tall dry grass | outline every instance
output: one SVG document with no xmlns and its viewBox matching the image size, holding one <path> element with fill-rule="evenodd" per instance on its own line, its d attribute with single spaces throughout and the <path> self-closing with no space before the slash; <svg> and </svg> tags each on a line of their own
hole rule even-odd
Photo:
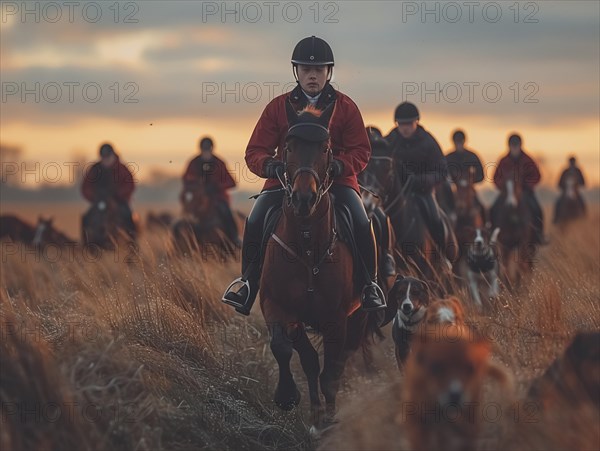
<svg viewBox="0 0 600 451">
<path fill-rule="evenodd" d="M 174 255 L 167 235 L 144 235 L 139 256 L 128 264 L 124 255 L 108 253 L 99 258 L 74 251 L 49 260 L 29 253 L 3 253 L 0 280 L 0 392 L 1 412 L 0 445 L 3 450 L 38 449 L 316 449 L 404 449 L 406 445 L 399 416 L 401 377 L 396 370 L 391 339 L 383 340 L 375 350 L 376 373 L 365 372 L 360 355 L 348 362 L 339 401 L 339 423 L 317 443 L 309 437 L 305 380 L 295 356 L 292 364 L 304 396 L 300 409 L 290 413 L 278 412 L 270 400 L 277 380 L 277 367 L 272 356 L 258 307 L 249 319 L 237 316 L 219 301 L 223 289 L 238 272 L 239 262 L 221 262 L 199 253 L 187 258 Z M 600 329 L 600 235 L 600 216 L 596 213 L 566 236 L 552 235 L 552 244 L 540 251 L 532 278 L 518 294 L 505 291 L 491 313 L 484 316 L 470 311 L 470 321 L 494 341 L 495 357 L 513 372 L 519 387 L 514 400 L 523 395 L 530 380 L 542 373 L 578 330 Z M 543 444 L 564 443 L 554 437 L 563 431 L 538 417 L 531 428 L 523 421 L 491 424 L 482 449 L 498 447 L 511 436 L 516 447 L 535 449 Z M 578 424 L 588 425 L 596 413 L 584 407 L 568 417 L 582 420 Z M 578 428 L 585 437 L 593 439 L 598 435 L 598 425 Z"/>
</svg>

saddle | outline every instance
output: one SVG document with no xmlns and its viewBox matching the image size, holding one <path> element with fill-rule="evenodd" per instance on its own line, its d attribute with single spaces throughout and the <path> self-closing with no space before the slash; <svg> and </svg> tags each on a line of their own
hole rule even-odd
<svg viewBox="0 0 600 451">
<path fill-rule="evenodd" d="M 349 208 L 345 206 L 336 206 L 334 214 L 336 223 L 337 239 L 348 245 L 353 256 L 354 274 L 363 274 L 366 270 L 359 255 L 354 234 L 354 228 L 351 214 Z M 262 266 L 265 254 L 267 244 L 272 235 L 275 231 L 280 219 L 282 215 L 282 210 L 281 206 L 273 206 L 267 211 L 264 221 L 261 245 L 260 266 L 262 271 Z M 358 286 L 360 278 L 355 278 L 355 289 L 361 288 Z"/>
</svg>

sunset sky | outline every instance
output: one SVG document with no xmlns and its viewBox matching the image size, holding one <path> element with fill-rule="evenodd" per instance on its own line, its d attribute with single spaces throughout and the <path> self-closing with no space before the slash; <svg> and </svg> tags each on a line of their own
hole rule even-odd
<svg viewBox="0 0 600 451">
<path fill-rule="evenodd" d="M 393 109 L 404 99 L 416 103 L 421 111 L 422 125 L 434 134 L 445 151 L 449 151 L 451 133 L 458 126 L 466 131 L 468 144 L 489 164 L 506 152 L 506 136 L 517 130 L 524 137 L 524 148 L 544 163 L 544 183 L 554 185 L 568 155 L 576 154 L 590 182 L 600 182 L 600 60 L 600 1 L 493 2 L 193 2 L 80 2 L 75 6 L 62 2 L 2 2 L 0 76 L 2 84 L 0 144 L 23 149 L 22 159 L 64 163 L 84 155 L 95 160 L 101 142 L 111 141 L 124 160 L 139 166 L 139 178 L 147 180 L 154 167 L 177 174 L 197 151 L 198 138 L 207 133 L 216 139 L 216 152 L 226 159 L 245 189 L 258 189 L 242 160 L 246 144 L 260 113 L 271 98 L 294 86 L 289 56 L 296 42 L 312 33 L 330 42 L 336 59 L 334 84 L 358 104 L 366 124 L 378 126 L 386 133 L 392 126 Z"/>
</svg>

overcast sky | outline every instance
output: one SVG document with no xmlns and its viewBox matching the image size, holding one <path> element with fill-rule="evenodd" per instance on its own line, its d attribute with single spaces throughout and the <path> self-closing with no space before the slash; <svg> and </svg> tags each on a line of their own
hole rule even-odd
<svg viewBox="0 0 600 451">
<path fill-rule="evenodd" d="M 143 178 L 153 166 L 177 173 L 197 148 L 197 139 L 205 133 L 215 136 L 218 151 L 242 174 L 244 150 L 258 116 L 272 97 L 294 86 L 289 57 L 297 40 L 315 34 L 330 42 L 336 59 L 335 85 L 358 103 L 366 122 L 389 131 L 395 106 L 405 98 L 419 105 L 423 125 L 434 133 L 444 149 L 449 149 L 452 129 L 464 127 L 470 144 L 489 162 L 506 150 L 506 136 L 513 131 L 522 132 L 526 148 L 547 163 L 547 182 L 551 184 L 568 153 L 578 154 L 593 182 L 599 180 L 600 1 L 490 2 L 313 2 L 159 2 L 80 2 L 76 5 L 60 2 L 2 2 L 0 75 L 2 83 L 0 124 L 1 144 L 22 147 L 26 158 L 47 161 L 70 161 L 77 152 L 94 159 L 101 141 L 111 140 L 126 160 L 137 162 Z"/>
</svg>

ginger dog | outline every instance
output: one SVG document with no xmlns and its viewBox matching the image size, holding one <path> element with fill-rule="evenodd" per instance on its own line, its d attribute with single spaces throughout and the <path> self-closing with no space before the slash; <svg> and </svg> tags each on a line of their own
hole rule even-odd
<svg viewBox="0 0 600 451">
<path fill-rule="evenodd" d="M 473 450 L 477 448 L 477 440 L 480 428 L 482 390 L 487 378 L 494 379 L 505 387 L 511 387 L 511 379 L 504 370 L 490 361 L 491 347 L 489 342 L 464 325 L 445 324 L 444 327 L 424 328 L 414 341 L 414 349 L 408 359 L 405 380 L 403 386 L 403 416 L 408 438 L 413 450 Z M 454 301 L 450 301 L 450 305 L 454 305 Z"/>
</svg>

